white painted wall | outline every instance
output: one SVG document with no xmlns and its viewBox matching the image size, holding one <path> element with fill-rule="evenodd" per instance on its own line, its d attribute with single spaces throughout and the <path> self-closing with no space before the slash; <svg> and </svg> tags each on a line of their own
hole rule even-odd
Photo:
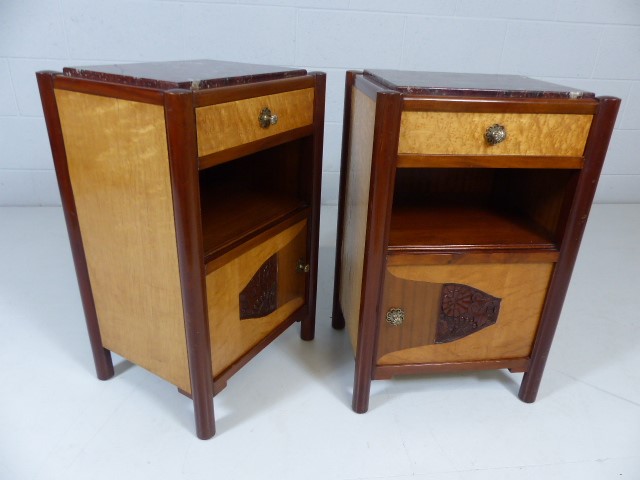
<svg viewBox="0 0 640 480">
<path fill-rule="evenodd" d="M 0 0 L 0 205 L 57 205 L 59 197 L 34 75 L 34 71 L 76 65 L 205 58 L 301 67 L 328 72 L 323 201 L 336 204 L 340 150 L 344 73 L 346 69 L 383 68 L 469 72 L 522 74 L 624 99 L 597 196 L 597 202 L 640 202 L 640 0 L 241 0 L 237 1 L 81 0 Z"/>
</svg>

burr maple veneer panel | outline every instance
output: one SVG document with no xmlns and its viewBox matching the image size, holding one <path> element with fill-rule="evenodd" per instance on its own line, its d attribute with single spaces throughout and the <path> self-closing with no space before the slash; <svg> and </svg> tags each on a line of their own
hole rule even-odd
<svg viewBox="0 0 640 480">
<path fill-rule="evenodd" d="M 164 108 L 160 106 L 63 90 L 56 90 L 69 170 L 97 313 L 104 346 L 159 375 L 184 390 L 190 391 L 184 324 L 165 126 Z"/>
</svg>

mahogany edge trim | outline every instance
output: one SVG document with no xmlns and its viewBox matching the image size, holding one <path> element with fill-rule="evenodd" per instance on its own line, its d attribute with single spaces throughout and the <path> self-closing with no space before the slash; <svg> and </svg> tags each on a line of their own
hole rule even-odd
<svg viewBox="0 0 640 480">
<path fill-rule="evenodd" d="M 457 362 L 433 363 L 408 364 L 396 365 L 377 365 L 374 370 L 374 379 L 378 380 L 383 379 L 389 379 L 397 375 L 406 375 L 430 373 L 482 370 L 503 369 L 509 369 L 515 372 L 527 372 L 531 360 L 527 357 L 521 358 L 494 360 Z"/>
<path fill-rule="evenodd" d="M 345 84 L 341 157 L 339 180 L 337 225 L 336 238 L 336 247 L 334 277 L 333 306 L 332 313 L 332 328 L 339 330 L 344 329 L 345 325 L 345 321 L 340 302 L 340 284 L 342 265 L 341 259 L 343 238 L 344 209 L 345 207 L 347 166 L 349 154 L 351 114 L 351 109 L 352 89 L 355 83 L 356 76 L 363 73 L 352 70 L 348 70 L 345 76 Z"/>
<path fill-rule="evenodd" d="M 58 109 L 54 91 L 55 78 L 58 73 L 51 71 L 39 71 L 36 75 L 56 173 L 67 230 L 86 323 L 97 377 L 101 380 L 106 380 L 114 376 L 114 369 L 110 351 L 103 346 L 99 324 L 91 286 L 87 264 L 67 162 L 66 153 Z"/>
<path fill-rule="evenodd" d="M 215 423 L 213 405 L 213 382 L 204 268 L 203 257 L 202 232 L 200 213 L 199 176 L 196 164 L 197 150 L 195 120 L 195 112 L 192 93 L 188 90 L 175 89 L 166 91 L 164 97 L 165 115 L 177 245 L 185 327 L 188 360 L 197 435 L 199 439 L 210 439 L 215 433 Z"/>
<path fill-rule="evenodd" d="M 398 155 L 397 168 L 486 168 L 555 169 L 581 169 L 584 165 L 584 157 L 539 156 L 517 155 L 461 155 L 455 154 L 431 155 L 423 154 L 403 153 Z"/>
<path fill-rule="evenodd" d="M 386 260 L 387 266 L 430 265 L 453 265 L 507 263 L 556 263 L 559 257 L 558 250 L 532 250 L 523 249 L 518 251 L 511 250 L 495 251 L 453 251 L 425 252 L 420 250 L 406 251 L 388 251 Z"/>
<path fill-rule="evenodd" d="M 431 111 L 437 112 L 486 113 L 526 113 L 575 114 L 594 115 L 597 109 L 598 103 L 594 98 L 573 100 L 565 99 L 530 99 L 461 97 L 451 97 L 447 96 L 437 97 L 418 97 L 403 95 L 403 110 L 408 112 Z"/>
<path fill-rule="evenodd" d="M 208 90 L 194 91 L 194 106 L 198 108 L 212 105 L 268 95 L 315 87 L 315 79 L 313 74 L 302 76 L 247 84 L 213 88 Z"/>
<path fill-rule="evenodd" d="M 385 252 L 388 239 L 396 169 L 396 154 L 398 146 L 402 107 L 401 95 L 395 92 L 383 90 L 376 95 L 376 104 L 371 173 L 367 217 L 367 227 L 365 237 L 363 275 L 360 302 L 360 315 L 358 329 L 358 343 L 356 349 L 356 365 L 355 370 L 352 409 L 358 413 L 365 413 L 368 409 L 371 383 L 377 349 L 378 311 L 379 306 L 376 300 L 382 296 L 385 270 Z M 360 78 L 356 77 L 356 89 Z"/>
<path fill-rule="evenodd" d="M 518 396 L 524 402 L 531 403 L 535 401 L 567 291 L 594 196 L 615 123 L 621 100 L 614 97 L 597 97 L 598 108 L 588 136 L 585 152 L 585 166 L 580 175 L 565 229 L 562 236 L 563 240 L 560 252 L 560 257 L 551 278 L 539 326 L 533 346 L 529 370 L 524 376 Z"/>
<path fill-rule="evenodd" d="M 555 243 L 550 243 L 528 244 L 506 244 L 466 245 L 387 245 L 387 253 L 391 255 L 414 254 L 424 254 L 424 255 L 441 253 L 445 254 L 454 253 L 458 254 L 463 253 L 500 253 L 515 252 L 519 251 L 529 253 L 539 253 L 552 252 L 557 254 L 559 250 Z"/>
<path fill-rule="evenodd" d="M 163 91 L 142 87 L 132 86 L 114 83 L 103 82 L 81 78 L 68 77 L 56 71 L 54 77 L 54 88 L 88 94 L 151 104 L 160 105 L 164 103 Z"/>
<path fill-rule="evenodd" d="M 289 130 L 254 141 L 202 156 L 198 158 L 198 168 L 202 170 L 224 163 L 228 162 L 253 153 L 280 145 L 313 134 L 315 130 L 313 123 Z"/>
<path fill-rule="evenodd" d="M 306 341 L 314 340 L 315 332 L 315 317 L 317 296 L 320 216 L 320 212 L 322 177 L 322 164 L 324 129 L 324 110 L 326 90 L 326 74 L 319 72 L 310 73 L 314 81 L 314 96 L 312 153 L 311 186 L 311 209 L 310 220 L 308 224 L 307 249 L 309 256 L 307 260 L 311 268 L 307 278 L 305 294 L 308 314 L 301 321 L 301 338 Z"/>
</svg>

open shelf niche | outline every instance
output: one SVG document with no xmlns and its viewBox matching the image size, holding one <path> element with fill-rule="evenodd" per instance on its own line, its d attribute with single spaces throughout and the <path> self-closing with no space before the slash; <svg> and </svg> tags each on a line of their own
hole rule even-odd
<svg viewBox="0 0 640 480">
<path fill-rule="evenodd" d="M 567 213 L 568 199 L 572 197 L 578 171 L 565 169 L 519 169 L 403 168 L 397 170 L 389 238 L 389 253 L 397 252 L 418 251 L 422 252 L 493 251 L 529 250 L 534 251 L 558 251 L 561 243 L 561 234 Z"/>
<path fill-rule="evenodd" d="M 311 204 L 301 179 L 303 174 L 301 164 L 305 138 L 303 138 L 200 171 L 201 209 L 205 263 L 209 262 L 264 231 L 307 209 Z"/>
</svg>

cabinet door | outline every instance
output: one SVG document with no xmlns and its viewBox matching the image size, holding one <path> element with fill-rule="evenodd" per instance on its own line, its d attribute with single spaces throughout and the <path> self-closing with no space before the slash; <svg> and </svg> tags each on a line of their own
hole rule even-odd
<svg viewBox="0 0 640 480">
<path fill-rule="evenodd" d="M 206 280 L 213 369 L 214 378 L 222 373 L 281 324 L 287 321 L 305 302 L 306 280 L 307 276 L 302 265 L 306 264 L 307 254 L 307 221 L 303 220 L 268 239 L 208 274 Z"/>
<path fill-rule="evenodd" d="M 506 264 L 439 265 L 408 265 L 388 267 L 385 279 L 384 295 L 381 307 L 380 330 L 377 356 L 379 365 L 418 363 L 438 363 L 521 358 L 529 356 L 539 321 L 553 267 L 553 263 L 512 263 Z"/>
</svg>

